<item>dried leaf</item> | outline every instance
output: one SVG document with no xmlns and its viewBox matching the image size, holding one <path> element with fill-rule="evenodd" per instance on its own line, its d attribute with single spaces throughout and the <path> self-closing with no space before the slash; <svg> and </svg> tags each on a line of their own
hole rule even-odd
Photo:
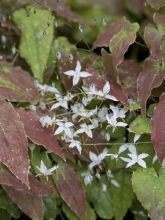
<svg viewBox="0 0 165 220">
<path fill-rule="evenodd" d="M 29 185 L 28 174 L 29 165 L 28 152 L 28 143 L 24 129 L 23 123 L 22 123 L 18 114 L 15 110 L 11 104 L 3 100 L 0 100 L 0 107 L 1 105 L 0 112 L 0 160 L 3 164 L 7 166 L 12 173 L 27 186 Z"/>
<path fill-rule="evenodd" d="M 54 179 L 58 192 L 59 190 L 60 195 L 70 208 L 81 220 L 85 220 L 87 216 L 87 208 L 86 195 L 84 190 L 80 182 L 80 181 L 75 172 L 68 164 L 61 163 L 60 167 L 57 170 L 56 175 Z"/>
<path fill-rule="evenodd" d="M 35 143 L 43 146 L 50 152 L 52 152 L 64 159 L 65 157 L 63 152 L 58 142 L 55 137 L 52 129 L 44 127 L 43 128 L 41 124 L 39 121 L 39 117 L 35 114 L 31 112 L 28 112 L 20 108 L 21 109 L 17 109 L 17 111 L 24 125 L 25 130 L 27 137 Z"/>
<path fill-rule="evenodd" d="M 165 120 L 164 122 L 165 116 L 165 94 L 163 93 L 157 106 L 154 112 L 152 120 L 152 137 L 151 135 L 153 146 L 154 144 L 154 148 L 158 157 L 161 162 L 164 160 L 165 156 Z"/>
</svg>

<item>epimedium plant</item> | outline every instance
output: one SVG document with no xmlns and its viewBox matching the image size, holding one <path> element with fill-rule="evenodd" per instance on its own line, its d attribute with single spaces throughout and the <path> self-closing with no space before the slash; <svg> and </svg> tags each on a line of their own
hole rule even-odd
<svg viewBox="0 0 165 220">
<path fill-rule="evenodd" d="M 7 220 L 13 218 L 18 220 L 23 213 L 35 220 L 50 219 L 90 220 L 101 219 L 108 219 L 123 220 L 129 210 L 134 219 L 147 219 L 160 220 L 165 218 L 164 182 L 165 146 L 165 123 L 164 66 L 165 2 L 160 0 L 155 1 L 149 0 L 133 1 L 133 9 L 126 0 L 124 4 L 104 1 L 93 3 L 93 1 L 71 1 L 61 2 L 49 0 L 45 1 L 16 1 L 12 6 L 10 1 L 2 1 L 1 29 L 0 94 L 0 181 L 0 215 L 2 219 Z M 138 13 L 134 10 L 137 6 Z"/>
</svg>

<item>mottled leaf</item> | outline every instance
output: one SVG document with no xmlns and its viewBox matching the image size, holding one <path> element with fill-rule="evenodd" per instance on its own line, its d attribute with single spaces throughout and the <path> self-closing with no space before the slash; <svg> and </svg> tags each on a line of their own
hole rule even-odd
<svg viewBox="0 0 165 220">
<path fill-rule="evenodd" d="M 146 113 L 146 103 L 148 99 L 151 94 L 152 90 L 157 87 L 160 86 L 165 76 L 165 72 L 163 70 L 161 65 L 161 61 L 159 59 L 155 59 L 151 57 L 149 57 L 145 62 L 142 72 L 139 74 L 138 81 L 138 96 L 141 106 L 143 115 L 144 114 Z"/>
<path fill-rule="evenodd" d="M 32 195 L 27 194 L 23 192 L 18 191 L 14 188 L 13 187 L 5 186 L 4 188 L 7 193 L 9 196 L 17 205 L 22 211 L 23 212 L 32 219 L 35 220 L 43 220 L 43 205 L 42 198 L 40 197 L 36 197 Z"/>
<path fill-rule="evenodd" d="M 51 13 L 47 10 L 27 5 L 26 7 L 15 11 L 13 14 L 13 19 L 14 21 L 21 30 L 22 34 L 21 42 L 20 47 L 20 55 L 25 58 L 28 63 L 30 66 L 34 75 L 38 80 L 42 82 L 43 78 L 43 73 L 46 67 L 47 62 L 49 55 L 53 38 L 54 24 L 54 18 Z"/>
<path fill-rule="evenodd" d="M 0 161 L 9 168 L 10 171 L 20 180 L 25 184 L 28 186 L 29 185 L 28 176 L 29 163 L 28 154 L 28 143 L 24 129 L 23 123 L 22 123 L 18 114 L 10 103 L 6 102 L 7 101 L 0 100 L 0 153 Z"/>
<path fill-rule="evenodd" d="M 128 208 L 130 208 L 132 204 L 133 197 L 133 193 L 131 183 L 131 179 L 129 174 L 121 170 L 114 175 L 114 179 L 118 182 L 119 186 L 120 187 L 117 187 L 112 184 L 110 189 L 112 196 L 112 204 L 115 217 L 115 220 L 123 220 L 123 219 L 127 212 Z"/>
<path fill-rule="evenodd" d="M 67 204 L 74 213 L 82 220 L 88 219 L 87 218 L 87 207 L 86 196 L 85 191 L 82 186 L 79 179 L 76 174 L 74 170 L 67 164 L 61 163 L 58 169 L 57 170 L 55 178 L 54 176 L 54 181 L 61 197 Z"/>
<path fill-rule="evenodd" d="M 113 65 L 115 68 L 123 61 L 125 52 L 127 51 L 129 46 L 135 41 L 136 37 L 136 33 L 139 29 L 139 25 L 136 23 L 131 23 L 124 17 L 119 19 L 110 26 L 105 32 L 100 34 L 96 40 L 93 45 L 93 48 L 99 47 L 103 47 L 109 46 L 112 56 Z"/>
<path fill-rule="evenodd" d="M 19 67 L 14 67 L 9 63 L 4 62 L 0 62 L 0 95 L 1 99 L 6 99 L 10 101 L 17 102 L 34 102 L 40 98 L 40 96 L 36 88 L 35 87 L 33 78 L 25 71 Z"/>
<path fill-rule="evenodd" d="M 159 172 L 159 176 L 158 176 L 153 168 L 148 168 L 150 169 L 140 169 L 134 172 L 132 178 L 133 189 L 138 199 L 149 213 L 149 217 L 150 216 L 152 220 L 161 220 L 165 219 L 165 196 L 164 198 L 165 190 L 164 184 L 165 180 L 165 168 L 161 168 Z"/>
<path fill-rule="evenodd" d="M 148 134 L 146 133 L 150 134 L 151 132 L 151 121 L 150 119 L 145 117 L 141 115 L 137 116 L 129 125 L 129 127 L 131 131 L 132 132 L 136 134 Z"/>
<path fill-rule="evenodd" d="M 5 169 L 4 169 L 0 171 L 0 184 L 14 188 L 18 191 L 21 192 L 23 192 L 30 195 L 35 196 L 48 196 L 52 195 L 53 191 L 51 187 L 46 184 L 43 183 L 38 180 L 34 176 L 30 175 L 29 176 L 29 188 L 18 180 L 14 175 L 7 170 Z"/>
<path fill-rule="evenodd" d="M 58 142 L 55 137 L 52 129 L 50 128 L 42 127 L 41 123 L 39 121 L 39 117 L 34 113 L 26 111 L 22 109 L 17 109 L 17 111 L 24 125 L 25 130 L 27 137 L 35 143 L 43 146 L 50 152 L 52 152 L 64 159 L 64 154 L 61 148 L 60 147 Z"/>
<path fill-rule="evenodd" d="M 158 10 L 162 7 L 165 6 L 165 1 L 163 0 L 146 0 L 146 1 L 153 9 Z"/>
<path fill-rule="evenodd" d="M 164 123 L 165 115 L 165 94 L 162 94 L 161 98 L 160 96 L 160 100 L 154 112 L 152 120 L 152 137 L 151 135 L 153 145 L 158 157 L 161 162 L 164 160 L 165 156 L 165 121 Z"/>
</svg>

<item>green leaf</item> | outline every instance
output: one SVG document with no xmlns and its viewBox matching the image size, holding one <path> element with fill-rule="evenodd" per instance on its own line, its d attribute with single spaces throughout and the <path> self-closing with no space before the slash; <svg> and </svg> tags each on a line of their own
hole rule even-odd
<svg viewBox="0 0 165 220">
<path fill-rule="evenodd" d="M 69 220 L 79 220 L 79 219 L 71 210 L 65 203 L 63 203 L 62 208 L 63 211 Z M 87 210 L 87 220 L 96 220 L 96 216 L 94 211 L 90 206 L 88 203 Z"/>
<path fill-rule="evenodd" d="M 5 209 L 7 212 L 8 213 L 14 218 L 19 218 L 21 214 L 21 212 L 18 208 L 12 201 L 8 196 L 5 191 L 4 192 L 1 188 L 0 193 L 0 209 Z M 1 218 L 0 216 L 0 219 L 4 219 L 5 218 Z"/>
<path fill-rule="evenodd" d="M 1 209 L 0 210 L 0 219 L 5 220 L 11 220 L 11 217 L 5 210 Z"/>
<path fill-rule="evenodd" d="M 115 187 L 117 186 L 112 185 L 110 189 L 111 190 L 112 198 L 112 202 L 115 218 L 115 220 L 122 220 L 127 212 L 128 208 L 130 208 L 132 204 L 133 197 L 133 193 L 131 183 L 131 179 L 129 173 L 124 172 L 124 171 L 121 170 L 114 175 L 114 179 L 119 183 L 120 187 Z"/>
<path fill-rule="evenodd" d="M 57 206 L 57 202 L 55 197 L 46 197 L 42 200 L 44 200 L 44 218 L 45 220 L 56 219 L 56 217 L 59 213 L 58 207 Z"/>
<path fill-rule="evenodd" d="M 151 131 L 151 120 L 148 118 L 146 118 L 141 115 L 140 115 L 134 119 L 135 120 L 131 122 L 129 126 L 129 127 L 133 133 L 142 134 L 149 133 L 150 135 Z"/>
<path fill-rule="evenodd" d="M 145 169 L 140 169 L 134 172 L 132 178 L 132 182 L 134 191 L 136 194 L 138 199 L 149 213 L 150 216 L 152 220 L 161 220 L 165 219 L 165 184 L 164 186 L 165 178 L 165 167 L 161 168 L 159 172 L 159 176 L 158 176 L 153 168 Z"/>
<path fill-rule="evenodd" d="M 113 211 L 112 202 L 112 196 L 110 191 L 109 190 L 105 191 L 103 191 L 101 185 L 96 182 L 92 182 L 92 184 L 87 187 L 88 200 L 92 203 L 97 214 L 100 218 L 107 219 L 112 219 L 114 215 Z"/>
<path fill-rule="evenodd" d="M 13 19 L 14 21 L 18 26 L 21 30 L 22 34 L 20 48 L 20 55 L 25 58 L 28 63 L 30 66 L 34 75 L 38 80 L 42 82 L 43 78 L 43 73 L 46 67 L 52 43 L 53 38 L 54 26 L 54 18 L 51 13 L 47 10 L 42 9 L 33 7 L 29 5 L 24 8 L 18 10 L 13 13 Z"/>
</svg>

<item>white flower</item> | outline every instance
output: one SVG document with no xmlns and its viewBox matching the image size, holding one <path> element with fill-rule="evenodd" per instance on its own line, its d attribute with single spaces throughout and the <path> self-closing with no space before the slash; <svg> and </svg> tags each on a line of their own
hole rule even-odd
<svg viewBox="0 0 165 220">
<path fill-rule="evenodd" d="M 152 163 L 153 165 L 156 161 L 157 159 L 158 161 L 158 158 L 156 154 L 155 154 L 153 158 Z"/>
<path fill-rule="evenodd" d="M 107 81 L 104 86 L 103 89 L 103 91 L 99 90 L 96 94 L 98 95 L 96 96 L 104 97 L 102 98 L 109 99 L 114 101 L 118 101 L 114 96 L 110 95 L 109 96 L 110 89 L 110 85 L 108 81 Z"/>
<path fill-rule="evenodd" d="M 127 155 L 131 158 L 128 158 L 120 157 L 122 160 L 128 163 L 126 167 L 126 168 L 130 167 L 135 164 L 136 164 L 136 163 L 140 165 L 141 167 L 146 168 L 146 164 L 144 160 L 143 159 L 149 156 L 147 153 L 143 153 L 139 155 L 136 154 L 138 153 L 132 153 L 134 154 L 129 154 Z"/>
<path fill-rule="evenodd" d="M 93 97 L 91 96 L 86 96 L 88 97 L 83 97 L 82 100 L 83 105 L 86 106 L 92 101 Z"/>
<path fill-rule="evenodd" d="M 84 172 L 80 175 L 84 177 L 84 181 L 85 185 L 91 184 L 93 179 L 93 177 L 89 171 L 85 172 Z"/>
<path fill-rule="evenodd" d="M 96 108 L 92 110 L 85 110 L 84 106 L 80 103 L 77 103 L 73 105 L 72 104 L 71 108 L 74 114 L 73 114 L 72 118 L 74 119 L 79 116 L 86 118 L 90 118 L 92 116 L 97 113 L 97 108 Z"/>
<path fill-rule="evenodd" d="M 81 142 L 76 140 L 72 140 L 68 141 L 72 143 L 69 144 L 69 148 L 72 148 L 76 147 L 79 153 L 81 154 L 82 149 L 81 144 Z"/>
<path fill-rule="evenodd" d="M 54 171 L 59 167 L 56 165 L 51 168 L 48 169 L 45 165 L 43 161 L 41 159 L 40 167 L 36 166 L 40 173 L 44 175 L 45 176 L 52 175 Z"/>
<path fill-rule="evenodd" d="M 100 121 L 101 122 L 105 122 L 106 120 L 106 116 L 108 113 L 108 108 L 106 107 L 102 107 L 98 112 L 98 117 Z"/>
<path fill-rule="evenodd" d="M 73 95 L 69 93 L 65 96 L 60 95 L 62 94 L 56 94 L 56 96 L 57 102 L 51 106 L 50 112 L 51 111 L 61 106 L 62 107 L 66 109 L 68 109 L 68 101 L 70 101 L 73 97 Z"/>
<path fill-rule="evenodd" d="M 141 134 L 135 134 L 133 141 L 135 143 L 138 141 L 141 136 Z"/>
<path fill-rule="evenodd" d="M 136 148 L 134 144 L 126 143 L 122 145 L 121 145 L 119 149 L 118 154 L 120 154 L 127 150 L 129 150 L 130 153 L 135 154 L 136 154 Z"/>
<path fill-rule="evenodd" d="M 120 184 L 114 179 L 112 179 L 111 182 L 114 186 L 119 187 L 120 187 Z"/>
<path fill-rule="evenodd" d="M 43 127 L 48 126 L 52 126 L 52 125 L 55 121 L 55 120 L 54 116 L 52 119 L 50 116 L 46 115 L 47 116 L 42 116 L 39 120 L 41 124 Z"/>
<path fill-rule="evenodd" d="M 103 183 L 102 182 L 101 188 L 102 186 L 102 191 L 105 191 L 103 192 L 107 191 L 107 185 Z"/>
<path fill-rule="evenodd" d="M 44 92 L 42 93 L 48 92 L 56 94 L 60 93 L 59 92 L 53 84 L 53 86 L 45 85 L 40 84 L 37 80 L 34 82 L 36 87 L 42 92 Z"/>
<path fill-rule="evenodd" d="M 94 153 L 90 151 L 89 153 L 89 157 L 92 162 L 89 164 L 89 168 L 90 170 L 95 166 L 100 164 L 102 160 L 105 160 L 103 159 L 107 156 L 109 156 L 108 151 L 106 148 L 104 149 L 103 149 L 102 153 L 101 153 L 98 155 L 97 155 Z"/>
<path fill-rule="evenodd" d="M 55 123 L 59 126 L 56 130 L 55 133 L 55 135 L 57 135 L 63 132 L 69 137 L 72 138 L 73 136 L 71 129 L 71 128 L 74 124 L 71 122 L 59 122 Z"/>
<path fill-rule="evenodd" d="M 81 78 L 85 78 L 91 76 L 91 74 L 87 72 L 83 71 L 81 71 L 81 65 L 79 61 L 77 61 L 77 64 L 75 70 L 71 70 L 64 72 L 65 75 L 72 76 L 73 78 L 73 86 L 74 86 L 79 82 L 80 78 L 81 76 Z"/>
<path fill-rule="evenodd" d="M 110 105 L 110 108 L 113 112 L 116 118 L 125 118 L 125 115 L 128 110 L 123 108 L 118 108 L 120 107 Z"/>
<path fill-rule="evenodd" d="M 121 122 L 117 122 L 116 118 L 117 120 L 115 113 L 113 116 L 109 117 L 109 115 L 106 115 L 106 118 L 109 125 L 113 127 L 123 127 L 127 126 L 127 123 Z"/>
<path fill-rule="evenodd" d="M 93 129 L 95 128 L 95 125 L 92 124 L 88 125 L 85 123 L 84 123 L 80 125 L 80 129 L 77 130 L 74 135 L 76 136 L 78 134 L 85 133 L 88 137 L 92 138 L 93 137 L 92 130 Z"/>
</svg>

